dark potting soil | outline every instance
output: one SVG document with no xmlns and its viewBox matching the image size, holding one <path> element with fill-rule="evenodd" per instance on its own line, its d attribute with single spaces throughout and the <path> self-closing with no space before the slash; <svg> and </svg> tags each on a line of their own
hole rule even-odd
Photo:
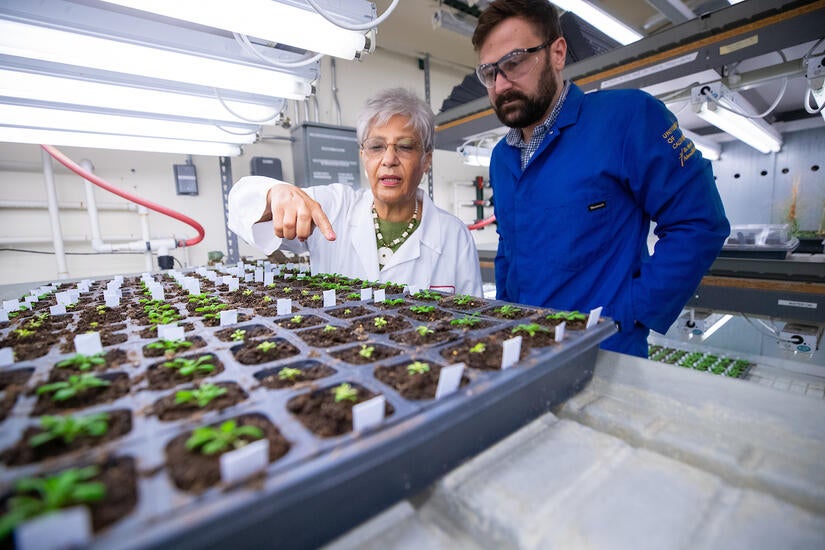
<svg viewBox="0 0 825 550">
<path fill-rule="evenodd" d="M 485 315 L 502 319 L 506 319 L 510 320 L 515 319 L 521 319 L 529 316 L 536 312 L 535 310 L 516 306 L 507 305 L 505 306 L 497 306 L 485 309 L 481 313 Z"/>
<path fill-rule="evenodd" d="M 283 328 L 290 329 L 297 329 L 306 328 L 318 325 L 324 322 L 324 319 L 314 315 L 308 315 L 304 316 L 298 315 L 294 315 L 291 317 L 278 322 L 278 325 Z M 296 318 L 300 318 L 299 320 L 295 321 Z"/>
<path fill-rule="evenodd" d="M 0 396 L 0 421 L 5 420 L 11 410 L 14 406 L 19 395 L 23 392 L 24 388 L 22 386 L 10 385 L 5 390 Z"/>
<path fill-rule="evenodd" d="M 67 412 L 81 409 L 91 406 L 111 402 L 127 394 L 132 386 L 128 375 L 120 372 L 103 374 L 97 377 L 110 382 L 108 386 L 89 388 L 68 399 L 61 401 L 52 400 L 53 393 L 46 393 L 39 395 L 30 416 L 39 416 L 49 414 L 63 414 Z M 48 384 L 60 380 L 51 378 Z"/>
<path fill-rule="evenodd" d="M 227 342 L 234 341 L 233 336 L 237 331 L 242 331 L 244 332 L 242 341 L 246 342 L 252 339 L 260 339 L 268 337 L 274 334 L 272 330 L 262 325 L 256 324 L 251 325 L 226 327 L 227 328 L 216 331 L 215 334 L 221 341 Z"/>
<path fill-rule="evenodd" d="M 392 315 L 379 315 L 377 316 L 361 319 L 355 322 L 355 326 L 361 328 L 368 333 L 381 334 L 396 332 L 410 328 L 411 324 L 404 318 Z M 381 319 L 387 323 L 380 322 L 376 323 L 376 319 Z"/>
<path fill-rule="evenodd" d="M 442 298 L 439 304 L 442 307 L 450 309 L 465 311 L 477 309 L 486 304 L 486 301 L 476 297 L 460 296 L 449 296 Z"/>
<path fill-rule="evenodd" d="M 315 328 L 300 332 L 298 335 L 303 341 L 312 346 L 325 348 L 344 344 L 366 339 L 367 335 L 353 330 L 348 327 L 335 326 L 334 330 L 328 329 L 331 325 L 326 325 L 323 327 Z"/>
<path fill-rule="evenodd" d="M 55 380 L 65 380 L 71 375 L 95 372 L 101 372 L 120 367 L 130 361 L 128 354 L 125 350 L 117 348 L 108 351 L 104 353 L 103 358 L 105 362 L 99 365 L 94 365 L 90 368 L 85 370 L 81 370 L 74 365 L 58 366 L 56 363 L 50 374 L 50 379 Z"/>
<path fill-rule="evenodd" d="M 399 365 L 379 367 L 375 369 L 375 377 L 382 382 L 392 387 L 401 394 L 404 398 L 412 400 L 434 399 L 442 366 L 431 362 L 425 362 L 429 367 L 429 371 L 421 373 L 410 374 L 407 368 L 413 361 L 407 361 Z M 466 375 L 462 375 L 460 387 L 469 383 L 469 379 Z"/>
<path fill-rule="evenodd" d="M 374 303 L 374 305 L 382 309 L 397 309 L 401 307 L 405 306 L 410 303 L 402 298 L 391 298 L 386 300 Z"/>
<path fill-rule="evenodd" d="M 235 359 L 239 362 L 246 365 L 254 365 L 279 360 L 299 354 L 300 350 L 287 341 L 281 338 L 270 338 L 270 339 L 259 341 L 250 341 L 243 344 L 232 349 Z M 268 348 L 266 343 L 276 344 L 273 348 Z M 265 347 L 259 347 L 263 344 Z"/>
<path fill-rule="evenodd" d="M 29 442 L 35 436 L 45 431 L 38 426 L 32 426 L 25 429 L 20 440 L 13 446 L 3 452 L 0 458 L 6 465 L 15 466 L 43 461 L 48 458 L 64 455 L 73 452 L 100 446 L 121 437 L 131 431 L 132 427 L 131 411 L 124 409 L 105 411 L 108 415 L 108 429 L 104 435 L 97 437 L 86 435 L 80 436 L 68 443 L 58 438 L 33 448 Z"/>
<path fill-rule="evenodd" d="M 465 316 L 455 318 L 450 320 L 444 320 L 440 321 L 449 325 L 451 329 L 465 332 L 471 330 L 477 330 L 490 327 L 493 323 L 489 320 L 483 319 L 475 315 L 463 315 Z"/>
<path fill-rule="evenodd" d="M 187 353 L 206 346 L 204 339 L 199 336 L 192 336 L 185 338 L 185 341 L 191 344 L 189 347 L 179 348 L 177 352 L 173 351 L 167 351 L 162 348 L 150 348 L 151 343 L 144 345 L 142 349 L 143 355 L 148 358 L 165 356 L 165 357 L 170 358 L 182 354 Z"/>
<path fill-rule="evenodd" d="M 235 405 L 245 400 L 249 395 L 237 384 L 233 382 L 218 382 L 216 386 L 226 389 L 226 393 L 213 399 L 206 405 L 200 408 L 196 402 L 191 402 L 176 404 L 176 399 L 178 391 L 195 389 L 195 385 L 182 388 L 156 401 L 152 406 L 150 413 L 156 415 L 161 421 L 169 421 L 187 418 L 210 411 L 221 410 Z"/>
<path fill-rule="evenodd" d="M 351 306 L 347 308 L 340 308 L 328 311 L 329 314 L 335 317 L 340 318 L 347 319 L 355 317 L 358 317 L 369 314 L 374 311 L 364 306 Z"/>
<path fill-rule="evenodd" d="M 352 431 L 352 407 L 357 404 L 366 401 L 378 395 L 357 384 L 350 385 L 358 391 L 356 401 L 347 400 L 336 402 L 334 395 L 334 387 L 299 395 L 289 400 L 287 404 L 287 409 L 296 416 L 305 427 L 320 437 L 332 437 L 342 435 Z M 385 417 L 391 416 L 394 412 L 392 405 L 387 401 L 385 405 Z"/>
<path fill-rule="evenodd" d="M 441 324 L 436 324 L 431 327 L 423 325 L 413 330 L 403 332 L 390 335 L 390 339 L 397 342 L 413 346 L 426 346 L 438 344 L 457 339 L 458 334 L 450 330 Z"/>
<path fill-rule="evenodd" d="M 427 309 L 433 306 L 412 306 L 399 309 L 400 314 L 417 320 L 423 322 L 433 322 L 445 319 L 452 318 L 452 314 L 446 311 L 435 308 L 431 311 L 414 311 L 412 307 L 423 307 Z"/>
<path fill-rule="evenodd" d="M 400 354 L 401 350 L 378 344 L 367 343 L 357 346 L 348 348 L 331 353 L 336 358 L 352 364 L 366 364 L 375 362 Z M 366 353 L 361 353 L 372 346 L 372 352 Z"/>
<path fill-rule="evenodd" d="M 197 354 L 199 355 L 187 356 L 184 358 L 195 360 L 204 355 L 211 355 L 211 359 L 206 363 L 213 365 L 215 368 L 210 371 L 197 371 L 190 376 L 186 376 L 179 374 L 178 369 L 162 366 L 168 361 L 163 361 L 152 365 L 147 368 L 146 373 L 149 389 L 154 390 L 162 390 L 169 389 L 176 386 L 216 375 L 224 371 L 223 363 L 213 354 Z"/>
<path fill-rule="evenodd" d="M 548 319 L 547 316 L 540 316 L 536 321 L 536 323 L 552 328 L 566 321 L 565 330 L 585 330 L 587 319 L 579 319 L 571 321 L 562 319 Z"/>
<path fill-rule="evenodd" d="M 166 466 L 173 483 L 180 489 L 195 493 L 200 493 L 220 482 L 220 457 L 224 452 L 217 453 L 212 455 L 205 455 L 197 450 L 191 451 L 185 447 L 186 440 L 191 436 L 193 432 L 187 432 L 172 439 L 165 448 Z M 273 462 L 287 453 L 291 444 L 282 436 L 280 432 L 265 416 L 258 414 L 248 414 L 233 418 L 239 426 L 256 426 L 262 430 L 265 438 L 269 440 L 269 461 Z M 243 435 L 242 439 L 248 443 L 254 440 Z M 220 423 L 212 425 L 218 427 Z"/>
<path fill-rule="evenodd" d="M 534 330 L 532 337 L 528 330 L 517 330 L 514 332 L 515 327 L 506 329 L 492 333 L 503 340 L 518 336 L 522 336 L 522 347 L 535 348 L 547 347 L 555 344 L 555 334 L 553 330 L 542 327 L 546 331 Z"/>
<path fill-rule="evenodd" d="M 499 335 L 488 335 L 481 338 L 466 338 L 460 343 L 442 350 L 441 355 L 450 363 L 464 362 L 467 367 L 485 370 L 500 370 L 503 351 L 502 342 L 507 339 Z M 520 361 L 528 356 L 528 346 L 522 346 L 520 352 Z M 473 352 L 469 351 L 480 343 L 484 345 L 483 351 Z"/>
<path fill-rule="evenodd" d="M 202 320 L 202 325 L 209 327 L 215 327 L 220 326 L 220 320 L 219 315 L 218 317 L 204 318 Z M 249 315 L 242 312 L 238 312 L 237 317 L 237 322 L 240 323 L 247 322 L 253 318 Z"/>
<path fill-rule="evenodd" d="M 4 391 L 7 387 L 12 385 L 19 386 L 25 385 L 34 372 L 34 367 L 26 367 L 0 371 L 0 391 Z"/>
<path fill-rule="evenodd" d="M 269 369 L 256 373 L 255 377 L 260 381 L 261 385 L 271 389 L 296 388 L 306 385 L 316 380 L 324 378 L 332 375 L 336 372 L 333 368 L 313 360 L 295 362 L 280 368 Z M 283 379 L 279 377 L 279 372 L 285 368 L 299 369 L 301 373 L 290 379 Z"/>
</svg>

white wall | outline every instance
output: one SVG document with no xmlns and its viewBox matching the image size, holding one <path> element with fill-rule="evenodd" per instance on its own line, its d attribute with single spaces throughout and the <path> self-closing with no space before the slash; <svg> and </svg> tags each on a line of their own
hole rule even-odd
<svg viewBox="0 0 825 550">
<path fill-rule="evenodd" d="M 184 155 L 161 154 L 60 147 L 72 160 L 90 159 L 94 165 L 96 174 L 115 186 L 183 213 L 200 222 L 206 230 L 205 240 L 188 250 L 176 249 L 172 253 L 185 266 L 206 264 L 208 250 L 226 250 L 218 158 L 194 156 L 200 194 L 196 196 L 175 195 L 173 165 L 185 163 Z M 381 88 L 400 86 L 412 89 L 424 97 L 424 72 L 418 68 L 417 58 L 379 50 L 361 62 L 336 61 L 336 81 L 343 125 L 353 127 L 364 99 Z M 46 198 L 40 148 L 35 145 L 0 143 L 0 201 L 37 201 L 45 203 Z M 47 252 L 53 250 L 48 214 L 45 209 L 0 209 L 0 248 L 15 248 Z M 0 284 L 57 279 L 57 267 L 54 255 L 4 251 L 0 251 Z M 453 181 L 471 182 L 478 174 L 487 177 L 487 169 L 463 166 L 456 152 L 437 151 L 434 156 L 434 200 L 441 207 L 453 213 Z M 68 255 L 67 260 L 70 278 L 141 272 L 146 269 L 143 255 Z M 244 155 L 232 159 L 233 180 L 249 174 L 249 160 L 255 155 L 281 158 L 285 179 L 292 181 L 293 169 L 290 143 L 286 141 L 266 141 L 244 147 Z M 66 252 L 91 253 L 92 249 L 87 243 L 90 233 L 87 215 L 84 210 L 60 210 L 60 220 L 64 236 L 81 239 L 66 243 Z M 430 62 L 431 105 L 436 113 L 452 88 L 470 71 Z M 120 237 L 132 240 L 140 239 L 140 223 L 136 213 L 103 211 L 100 216 L 103 237 Z M 324 59 L 318 87 L 319 123 L 338 124 L 332 94 L 330 59 Z M 59 202 L 85 202 L 82 180 L 55 162 L 55 178 Z M 196 232 L 184 224 L 156 213 L 150 213 L 151 237 L 189 238 Z M 95 197 L 99 204 L 125 204 L 124 200 L 95 187 Z M 480 242 L 495 240 L 495 230 L 488 228 L 475 234 Z M 289 136 L 289 130 L 267 127 L 264 134 L 274 136 Z M 476 213 L 473 208 L 462 208 L 462 219 L 471 223 Z M 241 255 L 259 256 L 254 249 L 242 244 Z M 464 201 L 475 197 L 470 186 L 462 189 Z M 42 237 L 43 244 L 30 243 L 30 238 Z M 310 107 L 310 119 L 315 121 L 315 110 Z M 290 106 L 287 113 L 293 118 L 295 110 Z M 8 244 L 17 238 L 22 242 Z"/>
</svg>

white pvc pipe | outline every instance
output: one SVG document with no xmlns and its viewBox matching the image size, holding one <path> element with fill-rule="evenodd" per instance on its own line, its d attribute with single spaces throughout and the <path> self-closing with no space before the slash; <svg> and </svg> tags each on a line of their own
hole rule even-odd
<svg viewBox="0 0 825 550">
<path fill-rule="evenodd" d="M 44 210 L 48 209 L 48 201 L 18 200 L 0 200 L 0 209 L 21 209 Z M 137 211 L 136 205 L 129 203 L 120 204 L 114 203 L 108 203 L 106 204 L 98 204 L 96 208 L 100 211 Z M 59 210 L 87 210 L 87 205 L 82 201 L 60 201 L 58 205 Z"/>
<path fill-rule="evenodd" d="M 45 150 L 41 150 L 45 188 L 47 197 L 49 215 L 52 234 L 52 240 L 55 252 L 55 256 L 57 263 L 57 279 L 67 279 L 69 275 L 66 259 L 64 245 L 62 238 L 62 230 L 60 222 L 54 178 L 54 174 L 51 156 Z"/>
<path fill-rule="evenodd" d="M 141 205 L 138 208 L 138 215 L 140 219 L 142 236 L 145 243 L 150 243 L 149 219 L 148 221 L 149 212 L 147 208 Z M 145 265 L 145 269 L 148 271 L 152 271 L 153 267 L 153 260 L 151 250 L 151 246 L 149 245 L 144 253 Z"/>
<path fill-rule="evenodd" d="M 100 247 L 104 244 L 101 238 L 99 220 L 99 216 L 93 189 L 91 181 L 84 179 L 84 185 L 87 204 L 87 208 L 92 236 L 91 245 L 94 250 L 100 251 Z M 84 159 L 79 163 L 82 168 L 88 172 L 92 173 L 94 168 L 90 160 Z"/>
<path fill-rule="evenodd" d="M 0 245 L 10 245 L 25 244 L 29 245 L 36 244 L 48 244 L 53 242 L 53 239 L 46 237 L 38 237 L 40 236 L 28 237 L 15 236 L 11 237 L 0 237 Z M 78 235 L 68 236 L 64 235 L 61 240 L 65 243 L 85 243 L 89 242 L 89 235 Z M 124 243 L 134 240 L 134 236 L 108 236 L 105 240 Z"/>
</svg>

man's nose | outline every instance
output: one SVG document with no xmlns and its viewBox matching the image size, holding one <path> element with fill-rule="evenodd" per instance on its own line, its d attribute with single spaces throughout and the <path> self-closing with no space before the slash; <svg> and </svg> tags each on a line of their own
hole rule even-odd
<svg viewBox="0 0 825 550">
<path fill-rule="evenodd" d="M 512 83 L 507 78 L 501 70 L 497 70 L 494 82 L 494 89 L 497 94 L 508 89 L 512 88 Z"/>
</svg>

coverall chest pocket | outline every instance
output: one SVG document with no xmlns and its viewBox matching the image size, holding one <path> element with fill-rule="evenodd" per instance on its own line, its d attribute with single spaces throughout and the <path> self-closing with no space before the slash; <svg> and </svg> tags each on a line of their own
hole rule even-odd
<svg viewBox="0 0 825 550">
<path fill-rule="evenodd" d="M 545 243 L 547 263 L 555 268 L 571 271 L 579 270 L 591 264 L 605 253 L 619 232 L 619 228 L 615 227 L 617 202 L 611 194 L 592 190 L 585 192 L 575 192 L 555 200 L 544 209 L 542 224 L 544 231 L 542 242 Z"/>
</svg>

